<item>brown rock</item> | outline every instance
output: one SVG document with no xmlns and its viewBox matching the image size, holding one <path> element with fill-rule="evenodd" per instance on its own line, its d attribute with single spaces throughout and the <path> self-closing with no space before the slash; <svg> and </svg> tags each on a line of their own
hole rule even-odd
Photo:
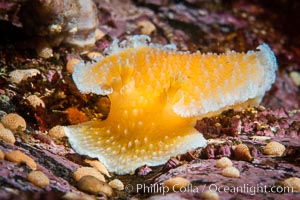
<svg viewBox="0 0 300 200">
<path fill-rule="evenodd" d="M 46 187 L 50 185 L 50 183 L 49 179 L 43 172 L 39 171 L 33 171 L 28 174 L 27 179 L 29 181 L 35 185 L 39 187 Z"/>
<path fill-rule="evenodd" d="M 12 130 L 10 131 L 15 131 L 20 127 L 21 130 L 25 130 L 26 128 L 26 122 L 23 117 L 15 113 L 10 113 L 2 117 L 1 122 L 6 128 Z"/>
<path fill-rule="evenodd" d="M 12 162 L 19 164 L 20 163 L 27 163 L 25 164 L 31 168 L 31 169 L 36 170 L 37 168 L 37 166 L 34 160 L 22 152 L 18 150 L 14 150 L 14 151 L 9 152 L 5 154 L 5 159 Z"/>
<path fill-rule="evenodd" d="M 5 128 L 1 128 L 3 129 L 0 129 L 0 139 L 6 142 L 6 143 L 13 144 L 15 143 L 15 139 L 14 135 L 11 130 Z"/>
<path fill-rule="evenodd" d="M 78 189 L 85 192 L 92 194 L 97 194 L 102 193 L 108 196 L 109 197 L 113 195 L 113 191 L 111 187 L 105 182 L 101 181 L 93 176 L 87 175 L 88 176 L 84 176 L 79 180 L 78 185 Z"/>
<path fill-rule="evenodd" d="M 99 171 L 94 168 L 90 167 L 82 167 L 78 169 L 73 173 L 73 178 L 78 182 L 83 176 L 87 176 L 88 175 L 93 176 L 99 180 L 105 182 L 105 178 L 104 177 Z"/>
</svg>

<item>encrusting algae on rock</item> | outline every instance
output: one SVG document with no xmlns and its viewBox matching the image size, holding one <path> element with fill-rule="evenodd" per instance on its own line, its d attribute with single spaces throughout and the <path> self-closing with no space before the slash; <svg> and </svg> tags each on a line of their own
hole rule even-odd
<svg viewBox="0 0 300 200">
<path fill-rule="evenodd" d="M 157 44 L 151 44 L 149 36 L 133 36 L 119 44 L 117 39 L 106 51 L 107 56 L 98 59 L 96 63 L 88 63 L 80 62 L 75 66 L 73 77 L 75 84 L 82 93 L 94 93 L 100 95 L 108 95 L 111 101 L 110 113 L 105 121 L 94 120 L 64 128 L 72 147 L 79 153 L 98 158 L 110 171 L 120 174 L 128 173 L 143 165 L 153 166 L 165 163 L 172 156 L 186 152 L 197 147 L 206 146 L 206 141 L 203 137 L 194 127 L 196 120 L 205 117 L 215 115 L 228 108 L 241 109 L 259 104 L 265 92 L 270 89 L 272 84 L 275 80 L 275 72 L 277 68 L 277 63 L 274 54 L 266 44 L 259 45 L 258 50 L 245 53 L 228 52 L 220 55 L 210 53 L 206 54 L 176 51 L 175 45 L 162 46 Z"/>
</svg>

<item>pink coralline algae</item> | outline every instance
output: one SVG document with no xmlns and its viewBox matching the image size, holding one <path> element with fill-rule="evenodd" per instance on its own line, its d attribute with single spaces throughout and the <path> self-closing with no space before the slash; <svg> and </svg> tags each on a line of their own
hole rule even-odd
<svg viewBox="0 0 300 200">
<path fill-rule="evenodd" d="M 140 176 L 145 176 L 151 172 L 152 170 L 149 166 L 145 165 L 143 166 L 139 168 L 138 168 L 137 172 L 138 170 L 137 174 Z"/>
<path fill-rule="evenodd" d="M 232 155 L 232 150 L 231 145 L 226 143 L 222 144 L 210 143 L 212 144 L 207 145 L 207 147 L 203 149 L 200 155 L 199 156 L 200 158 L 215 159 L 223 157 L 231 157 Z"/>
<path fill-rule="evenodd" d="M 178 159 L 174 158 L 170 158 L 164 166 L 163 169 L 164 172 L 170 171 L 169 170 L 178 166 L 179 166 L 180 163 Z"/>
<path fill-rule="evenodd" d="M 223 145 L 218 149 L 217 158 L 220 158 L 225 156 L 226 157 L 230 157 L 231 155 L 231 149 L 229 145 L 225 144 Z"/>
<path fill-rule="evenodd" d="M 293 117 L 288 115 L 288 113 L 285 109 L 281 108 L 273 110 L 267 109 L 256 108 L 252 108 L 241 112 L 226 112 L 217 117 L 207 118 L 202 119 L 197 121 L 195 128 L 205 136 L 205 138 L 222 138 L 232 136 L 236 137 L 242 134 L 254 134 L 259 136 L 280 137 L 299 137 L 300 129 L 299 120 L 297 120 L 297 116 Z"/>
<path fill-rule="evenodd" d="M 239 115 L 236 116 L 223 118 L 216 117 L 212 118 L 205 118 L 201 120 L 198 120 L 195 127 L 200 132 L 204 134 L 205 138 L 216 138 L 224 136 L 232 136 L 236 137 L 237 135 L 241 133 L 242 127 L 242 122 Z"/>
<path fill-rule="evenodd" d="M 206 147 L 207 157 L 208 159 L 212 159 L 215 158 L 215 153 L 216 149 L 215 149 L 214 145 L 209 145 Z"/>
</svg>

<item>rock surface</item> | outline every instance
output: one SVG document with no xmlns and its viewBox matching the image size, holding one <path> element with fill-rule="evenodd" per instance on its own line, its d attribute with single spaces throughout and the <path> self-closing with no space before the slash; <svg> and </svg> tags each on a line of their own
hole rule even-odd
<svg viewBox="0 0 300 200">
<path fill-rule="evenodd" d="M 300 3 L 281 0 L 271 1 L 202 1 L 188 0 L 180 1 L 144 0 L 106 1 L 94 0 L 98 11 L 99 24 L 95 27 L 105 34 L 98 38 L 92 50 L 102 52 L 116 36 L 121 39 L 131 35 L 145 33 L 150 35 L 153 42 L 162 44 L 175 43 L 180 50 L 208 52 L 223 52 L 229 49 L 244 51 L 252 49 L 262 42 L 268 43 L 277 55 L 279 69 L 275 84 L 263 99 L 262 106 L 242 112 L 227 111 L 216 117 L 200 119 L 195 126 L 209 141 L 207 148 L 200 148 L 171 159 L 163 166 L 143 166 L 133 175 L 118 176 L 111 174 L 104 175 L 107 182 L 118 178 L 124 185 L 124 190 L 114 190 L 115 198 L 166 199 L 200 199 L 203 191 L 218 190 L 219 199 L 300 199 L 300 194 L 282 190 L 282 182 L 292 177 L 300 177 L 300 100 L 300 89 L 294 76 L 300 72 L 300 42 L 299 34 L 295 28 L 300 26 L 299 15 Z M 70 120 L 75 117 L 69 108 L 76 108 L 84 119 L 106 119 L 109 110 L 98 107 L 101 96 L 80 94 L 73 82 L 70 73 L 66 68 L 68 59 L 94 59 L 86 54 L 79 54 L 64 46 L 53 49 L 53 57 L 48 59 L 41 58 L 31 49 L 30 38 L 25 35 L 20 18 L 16 15 L 20 1 L 4 1 L 0 5 L 0 29 L 1 33 L 0 44 L 0 118 L 9 113 L 17 113 L 26 120 L 26 129 L 15 130 L 14 134 L 16 141 L 13 145 L 0 140 L 0 149 L 4 154 L 16 149 L 30 156 L 36 163 L 36 168 L 49 178 L 51 184 L 45 188 L 39 188 L 25 179 L 32 170 L 24 163 L 17 164 L 0 158 L 0 199 L 17 199 L 21 196 L 25 199 L 59 199 L 66 195 L 90 198 L 78 189 L 72 174 L 80 167 L 91 167 L 85 160 L 94 160 L 84 156 L 80 156 L 71 149 L 66 138 L 62 135 L 57 139 L 46 134 L 55 125 L 70 125 Z M 162 182 L 178 176 L 187 179 L 192 183 L 180 192 L 163 193 Z M 240 178 L 229 178 L 221 175 L 222 169 L 216 167 L 217 160 L 225 156 L 229 157 L 233 164 L 240 172 Z M 281 157 L 264 155 L 264 148 L 271 140 L 284 144 L 285 150 Z M 33 76 L 29 76 L 15 84 L 9 77 L 10 71 L 33 69 L 40 71 Z M 241 161 L 235 158 L 234 147 L 241 143 L 248 146 L 252 159 Z M 42 99 L 45 106 L 32 106 L 25 97 L 36 95 Z M 105 198 L 105 195 L 98 194 L 98 198 Z M 231 189 L 230 193 L 225 189 Z"/>
</svg>

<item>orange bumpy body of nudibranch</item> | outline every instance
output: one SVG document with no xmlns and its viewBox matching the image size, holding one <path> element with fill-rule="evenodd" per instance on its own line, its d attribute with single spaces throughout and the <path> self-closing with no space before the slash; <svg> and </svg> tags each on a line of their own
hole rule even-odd
<svg viewBox="0 0 300 200">
<path fill-rule="evenodd" d="M 84 93 L 94 93 L 104 95 L 108 95 L 111 101 L 111 110 L 106 120 L 100 121 L 95 120 L 73 126 L 65 127 L 66 133 L 73 148 L 79 153 L 98 158 L 111 171 L 121 174 L 128 173 L 143 165 L 160 165 L 176 154 L 183 153 L 194 148 L 206 145 L 206 140 L 194 128 L 195 120 L 207 116 L 211 116 L 229 108 L 244 108 L 250 106 L 257 105 L 266 91 L 270 89 L 275 79 L 275 73 L 277 66 L 273 52 L 264 44 L 259 46 L 257 51 L 250 51 L 246 53 L 229 52 L 224 54 L 207 54 L 183 52 L 176 51 L 168 46 L 160 46 L 147 43 L 147 36 L 133 36 L 131 39 L 118 45 L 115 41 L 111 48 L 106 51 L 110 54 L 100 59 L 95 63 L 79 63 L 75 68 L 73 78 L 79 90 Z"/>
</svg>

